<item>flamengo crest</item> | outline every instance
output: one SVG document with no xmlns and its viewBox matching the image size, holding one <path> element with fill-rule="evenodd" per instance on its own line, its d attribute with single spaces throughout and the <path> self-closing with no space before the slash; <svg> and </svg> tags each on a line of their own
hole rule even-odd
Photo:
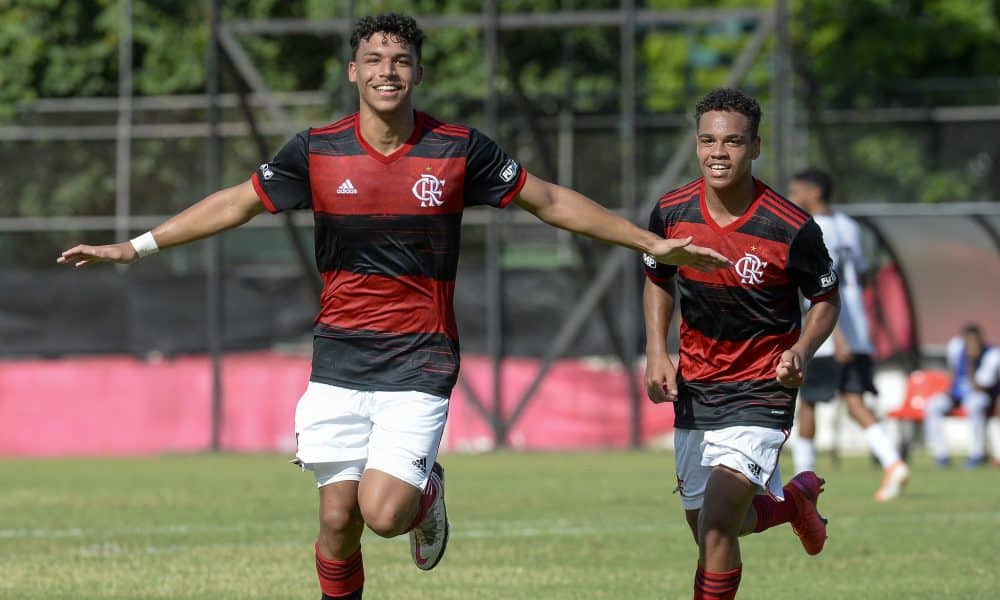
<svg viewBox="0 0 1000 600">
<path fill-rule="evenodd" d="M 758 285 L 763 283 L 763 271 L 768 263 L 763 261 L 755 255 L 748 252 L 735 263 L 735 270 L 741 279 L 741 283 L 745 285 L 752 284 Z"/>
<path fill-rule="evenodd" d="M 420 202 L 420 207 L 435 207 L 443 205 L 444 201 L 442 198 L 445 181 L 438 178 L 431 174 L 425 173 L 413 184 L 412 191 L 414 195 Z"/>
</svg>

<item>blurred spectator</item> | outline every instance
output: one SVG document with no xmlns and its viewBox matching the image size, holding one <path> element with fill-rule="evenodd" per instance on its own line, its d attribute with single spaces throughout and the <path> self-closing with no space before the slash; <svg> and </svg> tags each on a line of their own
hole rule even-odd
<svg viewBox="0 0 1000 600">
<path fill-rule="evenodd" d="M 798 411 L 798 437 L 792 446 L 796 472 L 813 470 L 815 459 L 815 403 L 843 398 L 849 415 L 862 428 L 865 440 L 884 469 L 883 482 L 875 494 L 875 500 L 885 501 L 897 498 L 911 475 L 908 467 L 877 417 L 865 403 L 864 394 L 876 392 L 873 380 L 873 350 L 863 299 L 863 284 L 868 265 L 863 252 L 859 225 L 844 213 L 831 208 L 830 201 L 833 185 L 829 174 L 817 169 L 808 169 L 795 174 L 790 182 L 789 198 L 809 213 L 822 231 L 824 241 L 840 280 L 841 310 L 838 322 L 832 334 L 817 351 L 807 367 L 805 380 L 801 387 Z"/>
<path fill-rule="evenodd" d="M 996 372 L 991 379 L 988 372 L 991 363 L 995 362 L 996 350 L 989 347 L 985 342 L 980 327 L 975 324 L 967 324 L 959 335 L 950 340 L 947 349 L 947 364 L 952 377 L 952 384 L 948 393 L 936 395 L 929 400 L 925 408 L 925 437 L 938 466 L 949 466 L 950 459 L 943 431 L 943 418 L 959 405 L 966 412 L 971 428 L 970 448 L 966 467 L 976 467 L 985 463 L 985 449 L 986 423 L 992 400 L 996 397 L 997 387 Z M 980 370 L 984 376 L 980 382 L 989 385 L 985 386 L 976 385 Z"/>
<path fill-rule="evenodd" d="M 992 464 L 1000 468 L 1000 405 L 997 401 L 1000 396 L 1000 347 L 988 347 L 985 351 L 979 366 L 976 370 L 973 382 L 978 389 L 986 392 L 989 396 L 994 408 L 993 418 L 987 421 L 987 431 L 993 455 Z"/>
</svg>

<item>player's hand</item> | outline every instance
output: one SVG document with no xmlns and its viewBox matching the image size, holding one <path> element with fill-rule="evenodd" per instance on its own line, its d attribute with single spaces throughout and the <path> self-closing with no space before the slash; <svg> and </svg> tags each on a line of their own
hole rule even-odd
<svg viewBox="0 0 1000 600">
<path fill-rule="evenodd" d="M 804 377 L 804 362 L 798 352 L 792 349 L 783 352 L 779 361 L 776 371 L 776 379 L 778 383 L 787 388 L 797 388 L 802 384 Z"/>
<path fill-rule="evenodd" d="M 668 356 L 664 354 L 658 356 L 654 355 L 648 356 L 645 375 L 645 382 L 649 399 L 654 403 L 675 402 L 678 396 L 675 368 Z"/>
<path fill-rule="evenodd" d="M 139 256 L 131 242 L 122 242 L 122 243 L 98 246 L 78 245 L 63 252 L 57 259 L 56 263 L 82 267 L 97 263 L 108 262 L 120 264 L 130 264 L 138 260 Z"/>
<path fill-rule="evenodd" d="M 712 249 L 692 244 L 693 238 L 689 236 L 685 238 L 659 240 L 656 246 L 652 248 L 650 254 L 660 263 L 679 266 L 688 266 L 703 272 L 709 272 L 723 268 L 727 268 L 733 264 L 729 259 Z"/>
</svg>

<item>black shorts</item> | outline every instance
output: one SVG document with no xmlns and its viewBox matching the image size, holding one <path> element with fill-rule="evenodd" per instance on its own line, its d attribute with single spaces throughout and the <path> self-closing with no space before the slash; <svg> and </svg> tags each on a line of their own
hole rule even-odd
<svg viewBox="0 0 1000 600">
<path fill-rule="evenodd" d="M 810 405 L 835 399 L 837 393 L 853 393 L 862 394 L 866 392 L 877 393 L 873 380 L 873 362 L 871 356 L 866 354 L 854 354 L 850 362 L 841 364 L 833 356 L 824 356 L 815 358 L 808 363 L 804 381 L 799 390 L 799 397 Z"/>
</svg>

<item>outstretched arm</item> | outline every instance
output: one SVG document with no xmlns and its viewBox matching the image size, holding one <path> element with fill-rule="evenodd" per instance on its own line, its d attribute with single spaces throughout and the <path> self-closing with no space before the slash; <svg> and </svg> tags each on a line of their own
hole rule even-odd
<svg viewBox="0 0 1000 600">
<path fill-rule="evenodd" d="M 675 239 L 665 239 L 639 227 L 583 195 L 568 188 L 550 183 L 528 174 L 523 187 L 514 202 L 548 224 L 594 238 L 644 252 L 652 256 L 662 263 L 674 265 L 686 265 L 704 271 L 727 267 L 731 264 L 726 257 L 711 249 L 694 245 L 691 238 Z"/>
<path fill-rule="evenodd" d="M 806 364 L 813 356 L 815 352 L 831 333 L 836 325 L 840 311 L 840 302 L 839 295 L 834 295 L 827 299 L 814 303 L 807 313 L 805 324 L 798 340 L 794 345 L 783 353 L 776 370 L 776 380 L 785 387 L 796 388 L 802 384 Z"/>
<path fill-rule="evenodd" d="M 150 232 L 157 247 L 163 249 L 195 241 L 243 224 L 266 209 L 248 179 L 240 184 L 215 192 L 159 225 Z M 65 251 L 57 259 L 58 264 L 69 264 L 80 267 L 102 262 L 128 264 L 137 261 L 140 255 L 130 241 L 98 246 L 79 245 Z"/>
</svg>

